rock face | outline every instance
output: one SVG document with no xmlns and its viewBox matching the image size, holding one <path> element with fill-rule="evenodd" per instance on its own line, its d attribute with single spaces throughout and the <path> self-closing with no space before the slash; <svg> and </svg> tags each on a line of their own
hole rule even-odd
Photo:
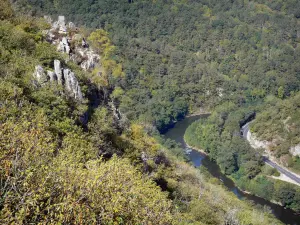
<svg viewBox="0 0 300 225">
<path fill-rule="evenodd" d="M 46 21 L 51 25 L 51 29 L 43 32 L 46 36 L 46 39 L 51 43 L 57 46 L 57 50 L 64 53 L 68 54 L 69 58 L 68 60 L 71 60 L 78 64 L 81 68 L 87 71 L 94 69 L 97 65 L 101 66 L 100 61 L 101 57 L 92 50 L 89 45 L 82 35 L 77 32 L 77 29 L 74 23 L 70 22 L 66 26 L 65 17 L 63 16 L 59 16 L 57 21 L 52 23 L 52 19 L 48 16 L 45 16 Z M 72 34 L 68 35 L 68 29 L 72 29 Z M 72 48 L 71 45 L 71 41 L 72 43 Z"/>
<path fill-rule="evenodd" d="M 37 65 L 35 68 L 35 71 L 33 75 L 36 80 L 38 83 L 38 84 L 42 85 L 46 83 L 47 83 L 48 79 L 48 77 L 45 73 L 45 72 L 42 66 L 41 65 Z"/>
<path fill-rule="evenodd" d="M 62 85 L 63 84 L 62 73 L 61 62 L 58 60 L 54 60 L 54 68 L 56 76 L 57 76 L 58 84 Z"/>
<path fill-rule="evenodd" d="M 90 70 L 95 68 L 96 65 L 100 63 L 100 59 L 101 59 L 99 55 L 94 53 L 94 51 L 89 49 L 88 49 L 81 48 L 77 49 L 78 54 L 79 53 L 81 57 L 85 59 L 85 60 L 81 62 L 80 67 L 86 71 Z"/>
<path fill-rule="evenodd" d="M 35 71 L 33 75 L 38 84 L 42 85 L 46 84 L 49 80 L 53 84 L 63 85 L 65 86 L 65 90 L 68 95 L 74 98 L 79 101 L 82 101 L 83 99 L 82 93 L 80 88 L 79 83 L 74 73 L 69 69 L 68 68 L 64 69 L 61 66 L 61 62 L 58 60 L 54 60 L 54 71 L 47 71 L 47 73 L 45 73 L 45 71 L 42 66 L 38 65 L 37 67 L 36 65 Z"/>
<path fill-rule="evenodd" d="M 58 29 L 60 34 L 65 34 L 67 33 L 67 29 L 65 21 L 65 17 L 63 16 L 59 16 L 58 19 L 58 21 L 54 22 L 52 26 L 53 29 Z"/>
<path fill-rule="evenodd" d="M 56 76 L 55 72 L 51 71 L 47 71 L 47 74 L 50 79 L 50 82 L 54 82 L 57 81 L 57 74 Z"/>
<path fill-rule="evenodd" d="M 274 143 L 270 141 L 262 141 L 258 139 L 255 135 L 250 132 L 250 129 L 247 134 L 247 139 L 252 147 L 256 149 L 261 148 L 268 150 L 270 150 L 271 147 L 274 146 L 275 143 Z M 290 148 L 289 151 L 293 156 L 300 156 L 300 144 L 299 144 L 295 146 Z"/>
<path fill-rule="evenodd" d="M 256 149 L 261 148 L 266 149 L 270 148 L 268 147 L 273 143 L 266 141 L 260 141 L 255 135 L 250 132 L 250 129 L 247 134 L 247 139 L 252 147 Z"/>
<path fill-rule="evenodd" d="M 51 28 L 42 32 L 46 35 L 46 40 L 52 44 L 57 46 L 57 50 L 64 53 L 68 54 L 66 61 L 71 60 L 80 66 L 83 70 L 88 71 L 93 69 L 97 66 L 101 67 L 101 59 L 100 55 L 96 54 L 89 46 L 83 35 L 79 33 L 74 23 L 69 22 L 67 26 L 64 16 L 59 16 L 57 21 L 53 22 L 50 16 L 44 16 L 45 20 L 50 24 L 51 24 Z M 82 94 L 81 89 L 75 75 L 71 70 L 67 68 L 63 68 L 59 60 L 54 60 L 54 71 L 44 71 L 43 67 L 39 65 L 35 67 L 34 77 L 38 85 L 43 85 L 49 81 L 52 83 L 64 86 L 65 91 L 68 95 L 73 97 L 77 100 L 81 101 L 83 98 Z M 71 32 L 67 33 L 69 28 Z"/>
<path fill-rule="evenodd" d="M 63 74 L 64 74 L 65 86 L 66 90 L 76 99 L 81 100 L 83 99 L 81 91 L 81 89 L 77 80 L 73 72 L 68 69 L 64 69 Z"/>
<path fill-rule="evenodd" d="M 59 43 L 57 49 L 58 51 L 67 53 L 69 55 L 70 53 L 70 49 L 71 51 L 69 42 L 67 38 L 68 37 L 63 37 L 61 41 Z"/>
<path fill-rule="evenodd" d="M 300 156 L 300 144 L 299 144 L 295 146 L 290 149 L 290 153 L 294 156 Z"/>
</svg>

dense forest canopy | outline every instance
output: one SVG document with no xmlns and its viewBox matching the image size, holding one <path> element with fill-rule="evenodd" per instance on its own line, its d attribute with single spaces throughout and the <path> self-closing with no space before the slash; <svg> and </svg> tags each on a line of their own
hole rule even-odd
<svg viewBox="0 0 300 225">
<path fill-rule="evenodd" d="M 24 11 L 39 15 L 65 15 L 68 19 L 87 27 L 102 28 L 109 32 L 113 42 L 117 47 L 116 54 L 124 65 L 125 78 L 117 85 L 124 90 L 124 94 L 118 97 L 120 109 L 130 119 L 153 123 L 160 131 L 164 131 L 175 121 L 181 118 L 189 112 L 204 108 L 210 108 L 224 101 L 229 100 L 239 105 L 248 104 L 262 99 L 268 95 L 273 95 L 284 98 L 299 90 L 300 24 L 299 20 L 300 10 L 299 1 L 294 0 L 284 1 L 280 0 L 274 1 L 233 1 L 229 0 L 177 1 L 170 0 L 144 1 L 139 0 L 130 2 L 122 0 L 108 1 L 104 0 L 88 1 L 62 1 L 18 0 Z"/>
</svg>

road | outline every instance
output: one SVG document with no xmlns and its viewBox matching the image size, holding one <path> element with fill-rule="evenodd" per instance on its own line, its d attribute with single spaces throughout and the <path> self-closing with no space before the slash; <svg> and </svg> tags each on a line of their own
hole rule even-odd
<svg viewBox="0 0 300 225">
<path fill-rule="evenodd" d="M 286 169 L 280 166 L 276 163 L 270 160 L 268 157 L 264 156 L 263 159 L 265 163 L 276 169 L 281 173 L 285 175 L 294 181 L 300 184 L 300 178 L 292 173 L 290 172 Z M 241 130 L 241 135 L 242 135 L 244 139 L 248 140 L 247 137 L 247 135 L 249 131 L 249 124 L 251 123 L 248 123 L 244 125 Z"/>
<path fill-rule="evenodd" d="M 272 167 L 275 168 L 281 173 L 285 175 L 294 181 L 300 184 L 300 178 L 291 173 L 287 170 L 281 167 L 277 164 L 273 162 L 266 157 L 264 156 L 263 160 L 265 160 L 263 161 Z"/>
</svg>

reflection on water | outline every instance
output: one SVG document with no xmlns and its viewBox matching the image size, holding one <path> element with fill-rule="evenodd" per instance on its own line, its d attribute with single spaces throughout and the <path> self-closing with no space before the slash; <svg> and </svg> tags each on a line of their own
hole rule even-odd
<svg viewBox="0 0 300 225">
<path fill-rule="evenodd" d="M 190 124 L 197 120 L 201 118 L 205 118 L 209 115 L 201 115 L 199 116 L 195 116 L 189 117 L 179 122 L 171 129 L 166 133 L 165 132 L 165 137 L 174 140 L 180 144 L 189 157 L 189 158 L 195 167 L 198 167 L 202 165 L 210 172 L 212 176 L 220 180 L 228 190 L 232 191 L 239 199 L 246 199 L 252 201 L 257 204 L 263 207 L 268 206 L 272 211 L 274 215 L 284 223 L 294 225 L 300 225 L 300 216 L 295 214 L 292 210 L 286 209 L 283 207 L 272 203 L 268 201 L 258 197 L 244 193 L 237 188 L 232 180 L 228 178 L 223 174 L 222 174 L 218 165 L 214 162 L 213 162 L 207 157 L 203 154 L 197 151 L 186 146 L 183 138 L 185 131 Z"/>
</svg>

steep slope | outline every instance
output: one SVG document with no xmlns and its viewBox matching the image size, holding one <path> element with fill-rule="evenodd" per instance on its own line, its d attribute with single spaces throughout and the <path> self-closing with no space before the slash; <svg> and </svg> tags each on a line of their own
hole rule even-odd
<svg viewBox="0 0 300 225">
<path fill-rule="evenodd" d="M 296 95 L 284 100 L 281 100 L 269 98 L 267 102 L 267 106 L 265 110 L 257 115 L 257 118 L 252 122 L 250 127 L 251 131 L 258 141 L 265 141 L 265 146 L 269 153 L 270 154 L 278 159 L 279 162 L 285 166 L 290 167 L 299 173 L 300 171 L 300 164 L 299 155 L 300 157 L 299 145 L 300 141 L 299 136 L 299 118 L 300 114 L 299 107 L 299 98 L 300 94 L 298 92 Z"/>
<path fill-rule="evenodd" d="M 30 12 L 40 14 L 64 15 L 68 18 L 88 27 L 102 28 L 109 32 L 112 40 L 118 48 L 118 54 L 121 58 L 124 66 L 125 78 L 119 85 L 124 90 L 124 94 L 119 97 L 121 111 L 126 114 L 128 118 L 154 124 L 160 131 L 164 131 L 177 120 L 183 117 L 187 112 L 196 111 L 200 108 L 212 107 L 223 101 L 229 100 L 240 105 L 250 104 L 261 100 L 269 94 L 276 95 L 278 91 L 284 96 L 289 96 L 291 92 L 299 90 L 299 61 L 300 53 L 299 42 L 300 34 L 299 11 L 299 2 L 294 0 L 284 1 L 280 0 L 274 1 L 261 0 L 257 1 L 206 0 L 198 1 L 189 0 L 185 1 L 166 0 L 148 1 L 99 0 L 93 1 L 54 1 L 28 0 L 21 2 L 24 10 L 26 4 Z"/>
</svg>

